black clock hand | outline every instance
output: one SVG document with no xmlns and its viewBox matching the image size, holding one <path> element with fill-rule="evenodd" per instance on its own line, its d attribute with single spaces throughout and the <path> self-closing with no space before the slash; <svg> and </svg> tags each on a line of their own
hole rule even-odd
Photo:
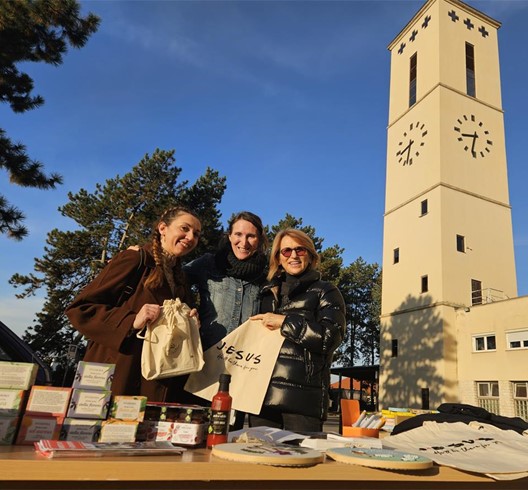
<svg viewBox="0 0 528 490">
<path fill-rule="evenodd" d="M 476 155 L 475 149 L 476 139 L 479 137 L 476 131 L 472 134 L 464 133 L 461 134 L 462 137 L 466 137 L 471 138 L 473 139 L 471 149 L 471 151 L 472 155 L 475 159 Z"/>
<path fill-rule="evenodd" d="M 406 152 L 407 152 L 406 160 L 405 161 L 404 165 L 405 165 L 409 164 L 409 160 L 411 148 L 414 142 L 413 140 L 410 140 L 408 145 L 406 146 L 402 152 L 402 154 Z"/>
<path fill-rule="evenodd" d="M 476 131 L 475 132 L 473 138 L 472 146 L 471 148 L 471 152 L 473 157 L 476 158 L 475 146 L 476 140 L 478 137 L 478 135 Z"/>
</svg>

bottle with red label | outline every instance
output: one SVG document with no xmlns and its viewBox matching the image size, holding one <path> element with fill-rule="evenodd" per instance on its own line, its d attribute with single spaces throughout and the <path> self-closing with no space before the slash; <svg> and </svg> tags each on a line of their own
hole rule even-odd
<svg viewBox="0 0 528 490">
<path fill-rule="evenodd" d="M 219 380 L 219 390 L 212 400 L 211 407 L 211 418 L 207 438 L 207 447 L 211 448 L 215 445 L 227 442 L 230 422 L 232 399 L 229 393 L 229 386 L 231 379 L 231 375 L 227 374 L 221 374 Z"/>
</svg>

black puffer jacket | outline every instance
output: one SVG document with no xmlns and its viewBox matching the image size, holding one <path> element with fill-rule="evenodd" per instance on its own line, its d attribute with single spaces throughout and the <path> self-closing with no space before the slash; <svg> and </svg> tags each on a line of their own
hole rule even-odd
<svg viewBox="0 0 528 490">
<path fill-rule="evenodd" d="M 343 340 L 345 331 L 345 304 L 340 292 L 333 284 L 320 280 L 320 273 L 314 270 L 309 270 L 294 279 L 294 283 L 290 283 L 288 296 L 279 307 L 280 289 L 285 279 L 285 274 L 264 286 L 261 291 L 262 298 L 261 309 L 262 313 L 271 312 L 287 315 L 281 329 L 281 334 L 285 339 L 273 372 L 271 381 L 263 405 L 283 412 L 315 417 L 325 420 L 327 416 L 330 376 L 330 369 L 334 352 Z"/>
</svg>

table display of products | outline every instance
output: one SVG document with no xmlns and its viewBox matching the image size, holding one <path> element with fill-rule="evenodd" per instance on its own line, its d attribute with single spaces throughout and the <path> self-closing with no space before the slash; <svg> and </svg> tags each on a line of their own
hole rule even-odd
<svg viewBox="0 0 528 490">
<path fill-rule="evenodd" d="M 111 387 L 116 365 L 80 361 L 77 365 L 72 387 L 35 386 L 37 366 L 31 363 L 0 362 L 0 397 L 0 445 L 24 445 L 31 446 L 42 440 L 56 440 L 89 443 L 130 443 L 151 441 L 166 442 L 191 447 L 204 446 L 209 424 L 210 407 L 164 403 L 149 402 L 145 396 L 112 396 Z"/>
<path fill-rule="evenodd" d="M 115 488 L 143 488 L 147 481 L 150 488 L 179 488 L 187 488 L 191 481 L 196 488 L 225 488 L 222 482 L 243 482 L 245 488 L 265 488 L 259 484 L 267 480 L 273 488 L 281 482 L 291 488 L 323 488 L 330 480 L 334 489 L 347 488 L 356 481 L 366 488 L 383 488 L 382 482 L 394 481 L 394 470 L 398 471 L 398 479 L 407 488 L 438 488 L 452 488 L 453 483 L 477 482 L 484 484 L 493 482 L 496 488 L 525 488 L 528 481 L 528 459 L 524 467 L 521 458 L 516 466 L 505 465 L 508 471 L 501 472 L 500 458 L 494 458 L 494 473 L 476 472 L 468 473 L 465 467 L 443 462 L 432 450 L 423 455 L 411 437 L 389 436 L 385 438 L 350 438 L 320 434 L 313 438 L 266 427 L 250 429 L 208 449 L 205 444 L 211 420 L 211 407 L 152 402 L 141 396 L 111 396 L 112 365 L 80 362 L 72 388 L 32 386 L 33 366 L 4 366 L 0 361 L 0 376 L 10 387 L 0 386 L 0 451 L 0 470 L 3 480 L 15 483 L 16 488 L 48 488 L 74 482 L 77 488 L 96 488 L 111 479 Z M 479 426 L 479 433 L 484 436 L 479 451 L 493 450 L 492 437 L 504 444 L 499 428 L 484 434 L 485 427 Z M 524 456 L 528 450 L 528 437 L 519 436 L 514 442 Z M 54 459 L 54 471 L 49 473 L 44 465 Z M 449 423 L 445 432 L 439 423 L 438 430 L 447 435 L 454 425 Z M 93 462 L 85 467 L 84 460 Z"/>
</svg>

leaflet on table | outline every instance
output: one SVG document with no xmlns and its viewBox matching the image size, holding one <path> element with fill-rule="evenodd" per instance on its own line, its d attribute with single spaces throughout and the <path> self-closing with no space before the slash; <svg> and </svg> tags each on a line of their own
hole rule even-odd
<svg viewBox="0 0 528 490">
<path fill-rule="evenodd" d="M 282 443 L 294 440 L 302 440 L 309 436 L 295 433 L 290 431 L 264 426 L 255 427 L 229 432 L 229 437 L 228 442 L 271 442 Z"/>
<path fill-rule="evenodd" d="M 75 441 L 41 440 L 34 443 L 35 450 L 38 454 L 47 458 L 62 457 L 91 457 L 114 456 L 137 456 L 170 455 L 178 455 L 187 450 L 183 447 L 175 446 L 170 442 L 162 441 L 155 441 L 120 443 L 92 443 Z"/>
<path fill-rule="evenodd" d="M 306 447 L 319 450 L 324 451 L 330 448 L 345 447 L 351 447 L 367 449 L 382 449 L 382 442 L 379 438 L 371 437 L 346 437 L 330 433 L 329 432 L 326 439 L 318 438 L 305 438 L 300 444 L 301 447 Z"/>
</svg>

